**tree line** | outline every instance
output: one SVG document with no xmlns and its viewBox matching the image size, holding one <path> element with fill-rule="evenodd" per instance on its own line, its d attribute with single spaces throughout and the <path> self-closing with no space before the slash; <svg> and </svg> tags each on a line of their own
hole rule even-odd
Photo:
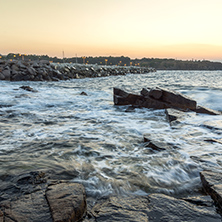
<svg viewBox="0 0 222 222">
<path fill-rule="evenodd" d="M 56 63 L 70 63 L 91 64 L 106 65 L 129 66 L 133 66 L 150 67 L 154 68 L 158 70 L 222 70 L 222 62 L 214 62 L 206 60 L 179 60 L 171 59 L 163 58 L 165 59 L 157 58 L 152 58 L 132 59 L 128 57 L 123 56 L 115 57 L 111 56 L 107 57 L 102 56 L 96 57 L 89 56 L 65 58 L 51 57 L 47 55 L 34 55 L 18 54 L 10 53 L 4 56 L 0 54 L 0 59 L 13 60 L 13 59 L 31 61 L 41 60 L 45 60 L 50 61 Z"/>
</svg>

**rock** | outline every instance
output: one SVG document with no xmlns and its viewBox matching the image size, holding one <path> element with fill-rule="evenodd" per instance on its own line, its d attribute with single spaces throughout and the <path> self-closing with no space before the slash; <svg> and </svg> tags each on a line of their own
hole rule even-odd
<svg viewBox="0 0 222 222">
<path fill-rule="evenodd" d="M 83 92 L 80 93 L 80 95 L 88 96 L 88 94 L 87 93 L 83 91 Z"/>
<path fill-rule="evenodd" d="M 114 88 L 114 104 L 117 105 L 139 105 L 142 107 L 158 109 L 171 108 L 183 109 L 184 110 L 190 109 L 195 107 L 196 109 L 196 101 L 193 100 L 179 93 L 159 88 L 153 89 L 147 93 L 147 89 L 143 89 L 141 92 L 142 95 L 139 95 L 128 93 L 120 89 Z M 152 96 L 149 95 L 151 94 Z M 157 98 L 159 99 L 154 99 Z"/>
<path fill-rule="evenodd" d="M 5 80 L 5 76 L 0 72 L 0 80 Z"/>
<path fill-rule="evenodd" d="M 32 67 L 28 67 L 27 70 L 29 74 L 35 76 L 36 74 L 36 72 L 34 68 Z"/>
<path fill-rule="evenodd" d="M 35 90 L 29 86 L 22 86 L 19 88 L 23 89 L 27 91 L 33 92 L 37 92 L 39 91 Z"/>
<path fill-rule="evenodd" d="M 210 206 L 201 206 L 179 199 L 174 198 L 166 195 L 160 194 L 152 194 L 146 197 L 140 196 L 118 197 L 110 197 L 107 199 L 103 199 L 94 206 L 92 210 L 92 214 L 97 222 L 104 221 L 108 222 L 111 221 L 119 221 L 123 222 L 125 221 L 140 222 L 151 221 L 155 222 L 174 221 L 178 221 L 188 222 L 192 221 L 211 222 L 221 221 L 220 215 L 216 213 L 215 208 Z"/>
<path fill-rule="evenodd" d="M 145 96 L 149 96 L 149 91 L 150 93 L 149 89 L 143 88 L 140 93 L 141 93 L 141 95 Z"/>
<path fill-rule="evenodd" d="M 199 206 L 214 207 L 214 203 L 210 196 L 208 195 L 204 195 L 206 196 L 193 196 L 185 198 L 181 198 L 186 201 L 194 204 Z"/>
<path fill-rule="evenodd" d="M 161 99 L 161 98 L 163 94 L 162 90 L 158 89 L 158 88 L 154 89 L 151 89 L 149 93 L 149 96 L 155 99 Z"/>
<path fill-rule="evenodd" d="M 3 69 L 2 73 L 5 77 L 5 80 L 10 80 L 11 76 L 11 71 L 8 69 L 4 70 Z"/>
<path fill-rule="evenodd" d="M 171 108 L 167 108 L 169 109 L 165 109 L 166 117 L 166 118 L 170 124 L 175 121 L 175 122 L 179 123 L 178 122 L 183 120 L 185 117 L 186 115 L 187 117 L 187 113 L 186 113 L 182 111 Z"/>
<path fill-rule="evenodd" d="M 156 141 L 152 140 L 145 136 L 144 137 L 144 142 L 147 144 L 144 146 L 152 148 L 153 150 L 162 151 L 170 148 L 168 144 L 165 143 L 160 141 Z"/>
<path fill-rule="evenodd" d="M 221 115 L 221 112 L 217 111 L 207 108 L 206 108 L 202 106 L 196 106 L 198 107 L 194 110 L 192 111 L 195 111 L 197 113 L 207 114 L 212 115 Z"/>
<path fill-rule="evenodd" d="M 215 202 L 221 211 L 222 209 L 222 179 L 221 172 L 206 171 L 202 171 L 201 173 L 200 171 L 200 175 L 203 187 L 206 192 L 207 193 L 208 193 Z"/>
<path fill-rule="evenodd" d="M 133 94 L 129 93 L 127 93 L 124 91 L 118 88 L 114 88 L 113 90 L 114 94 L 114 104 L 117 105 L 139 105 L 140 101 L 144 100 L 143 99 L 143 96 Z"/>
<path fill-rule="evenodd" d="M 205 139 L 204 141 L 213 143 L 217 143 L 222 144 L 222 140 L 214 139 Z"/>
<path fill-rule="evenodd" d="M 161 98 L 163 93 L 161 92 L 163 91 L 157 88 L 147 89 L 143 88 L 141 92 L 142 95 L 150 97 L 158 100 L 159 99 Z"/>
<path fill-rule="evenodd" d="M 24 79 L 24 75 L 20 72 L 16 74 L 12 77 L 12 81 L 23 81 Z"/>
<path fill-rule="evenodd" d="M 69 183 L 70 184 L 63 183 L 55 185 L 51 186 L 50 186 L 46 192 L 46 197 L 49 203 L 52 214 L 53 220 L 54 222 L 65 221 L 77 221 L 83 218 L 86 213 L 87 208 L 86 207 L 86 198 L 85 191 L 83 186 L 79 184 Z"/>
<path fill-rule="evenodd" d="M 15 64 L 14 63 L 11 67 L 12 71 L 19 71 L 19 67 Z"/>
<path fill-rule="evenodd" d="M 26 68 L 28 64 L 28 63 L 20 61 L 19 62 L 18 60 L 17 65 L 20 69 L 26 69 Z"/>
<path fill-rule="evenodd" d="M 50 222 L 61 221 L 78 221 L 85 215 L 86 209 L 86 199 L 84 187 L 80 184 L 76 184 L 67 182 L 55 181 L 48 181 L 48 173 L 40 172 L 31 172 L 16 176 L 4 175 L 0 177 L 0 222 L 1 220 L 1 211 L 3 215 L 3 221 L 23 221 L 37 221 L 35 222 L 44 221 Z"/>
<path fill-rule="evenodd" d="M 176 109 L 182 111 L 192 111 L 205 113 L 213 115 L 217 115 L 222 113 L 213 110 L 197 106 L 196 107 L 197 102 L 190 98 L 177 92 L 157 87 L 152 89 L 147 88 L 143 88 L 139 95 L 131 93 L 126 92 L 123 90 L 118 88 L 114 88 L 113 91 L 113 96 L 114 104 L 117 105 L 131 105 L 141 107 L 157 109 L 166 109 L 171 108 Z M 170 122 L 174 121 L 177 117 L 174 115 L 168 114 L 168 110 L 166 113 L 168 115 L 169 121 Z"/>
<path fill-rule="evenodd" d="M 16 221 L 21 222 L 30 221 L 34 222 L 45 221 L 52 221 L 51 214 L 48 205 L 47 201 L 45 198 L 45 193 L 42 191 L 37 191 L 37 192 L 19 197 L 17 200 L 10 201 L 8 204 L 5 204 L 5 221 Z"/>
<path fill-rule="evenodd" d="M 195 101 L 180 93 L 170 90 L 162 88 L 156 88 L 162 91 L 162 95 L 161 100 L 171 105 L 172 108 L 176 107 L 184 110 L 190 109 L 191 110 L 196 109 L 196 101 Z"/>
</svg>

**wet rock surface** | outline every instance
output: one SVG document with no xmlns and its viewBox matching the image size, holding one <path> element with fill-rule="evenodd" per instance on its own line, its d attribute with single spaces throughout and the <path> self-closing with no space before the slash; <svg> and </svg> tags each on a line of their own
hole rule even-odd
<svg viewBox="0 0 222 222">
<path fill-rule="evenodd" d="M 102 77 L 116 75 L 125 75 L 129 73 L 135 74 L 139 74 L 152 72 L 156 70 L 151 68 L 135 67 L 128 67 L 120 66 L 122 67 L 110 66 L 87 65 L 75 64 L 55 64 L 48 61 L 41 60 L 39 61 L 29 61 L 13 60 L 11 61 L 2 61 L 0 64 L 0 80 L 15 81 L 55 81 L 72 79 L 87 78 Z"/>
<path fill-rule="evenodd" d="M 87 209 L 86 202 L 86 197 L 84 188 L 81 184 L 71 183 L 64 181 L 59 181 L 49 180 L 44 172 L 31 172 L 16 176 L 6 176 L 5 178 L 1 178 L 0 195 L 0 221 L 10 221 L 34 221 L 38 222 L 47 221 L 77 221 L 84 217 Z"/>
<path fill-rule="evenodd" d="M 146 197 L 139 196 L 121 197 L 110 197 L 107 199 L 99 201 L 92 209 L 92 213 L 96 220 L 97 221 L 139 221 L 137 222 L 146 221 L 197 221 L 201 221 L 205 222 L 212 221 L 221 221 L 220 215 L 216 213 L 214 206 L 209 205 L 201 206 L 198 201 L 197 203 L 174 198 L 163 194 L 152 194 Z M 203 203 L 204 201 L 200 202 Z"/>
<path fill-rule="evenodd" d="M 0 221 L 16 221 L 20 222 L 27 221 L 33 221 L 37 222 L 48 221 L 92 221 L 96 222 L 103 221 L 133 221 L 131 222 L 153 221 L 157 222 L 162 221 L 199 221 L 204 222 L 213 221 L 221 221 L 221 216 L 217 212 L 213 201 L 207 196 L 200 195 L 180 199 L 163 194 L 151 194 L 147 196 L 139 196 L 135 195 L 125 196 L 115 196 L 103 197 L 91 206 L 87 206 L 86 202 L 87 200 L 84 188 L 81 184 L 49 179 L 50 176 L 42 172 L 32 172 L 14 176 L 8 176 L 1 178 L 0 197 Z M 206 183 L 210 184 L 210 190 L 206 189 L 213 199 L 216 198 L 217 204 L 221 204 L 220 190 L 221 182 L 221 177 L 217 174 L 210 172 L 202 172 L 200 176 L 212 181 Z M 212 185 L 216 190 L 212 191 Z M 204 187 L 208 186 L 203 182 Z M 212 195 L 210 192 L 217 193 Z"/>
<path fill-rule="evenodd" d="M 218 207 L 221 213 L 222 211 L 222 178 L 221 171 L 217 172 L 215 172 L 210 170 L 206 170 L 201 172 L 200 171 L 200 175 L 204 190 L 208 193 L 215 202 Z"/>
</svg>

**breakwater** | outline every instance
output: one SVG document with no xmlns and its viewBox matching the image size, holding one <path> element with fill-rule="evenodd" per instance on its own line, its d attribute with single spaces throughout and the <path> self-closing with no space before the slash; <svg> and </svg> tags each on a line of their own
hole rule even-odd
<svg viewBox="0 0 222 222">
<path fill-rule="evenodd" d="M 43 60 L 37 61 L 31 61 L 11 60 L 13 61 L 7 60 L 8 61 L 2 60 L 0 63 L 0 80 L 17 81 L 54 81 L 74 79 L 90 78 L 121 75 L 125 75 L 129 73 L 134 74 L 142 74 L 156 71 L 152 68 L 148 68 L 133 66 L 109 66 L 93 65 L 89 65 L 69 63 L 58 64 Z"/>
</svg>

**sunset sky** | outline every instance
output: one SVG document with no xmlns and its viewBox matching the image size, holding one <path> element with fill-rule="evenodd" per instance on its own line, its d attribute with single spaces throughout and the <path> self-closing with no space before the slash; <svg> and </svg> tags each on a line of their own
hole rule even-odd
<svg viewBox="0 0 222 222">
<path fill-rule="evenodd" d="M 0 0 L 0 18 L 1 22 L 0 33 L 0 54 L 16 53 L 35 54 L 62 57 L 63 50 L 66 57 L 83 56 L 128 56 L 132 58 L 152 57 L 159 58 L 222 60 L 222 0 L 108 0 L 21 0 Z"/>
</svg>

